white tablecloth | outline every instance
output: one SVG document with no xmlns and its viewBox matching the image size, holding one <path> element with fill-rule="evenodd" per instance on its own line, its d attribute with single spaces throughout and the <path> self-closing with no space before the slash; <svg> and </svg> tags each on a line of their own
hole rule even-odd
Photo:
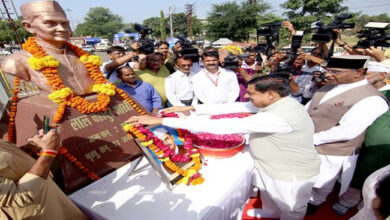
<svg viewBox="0 0 390 220">
<path fill-rule="evenodd" d="M 143 171 L 129 177 L 129 171 L 134 163 L 126 165 L 114 172 L 80 190 L 75 192 L 69 196 L 82 210 L 87 212 L 96 219 L 111 219 L 115 220 L 126 219 L 164 220 L 173 219 L 204 219 L 213 220 L 240 219 L 241 211 L 248 197 L 251 186 L 251 180 L 254 169 L 253 161 L 247 148 L 244 151 L 231 158 L 222 159 L 204 158 L 204 163 L 201 172 L 206 181 L 203 184 L 195 186 L 189 186 L 179 185 L 171 191 L 167 189 L 153 169 L 149 167 Z"/>
</svg>

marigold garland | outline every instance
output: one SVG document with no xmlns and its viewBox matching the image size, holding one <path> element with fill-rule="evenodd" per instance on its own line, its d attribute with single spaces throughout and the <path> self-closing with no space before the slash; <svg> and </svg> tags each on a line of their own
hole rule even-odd
<svg viewBox="0 0 390 220">
<path fill-rule="evenodd" d="M 75 96 L 72 90 L 65 86 L 58 72 L 57 67 L 59 66 L 59 62 L 45 52 L 41 46 L 36 43 L 35 37 L 30 37 L 23 45 L 23 49 L 29 52 L 33 56 L 27 61 L 32 69 L 41 71 L 47 80 L 47 84 L 50 85 L 53 91 L 48 98 L 60 105 L 59 106 L 53 120 L 54 123 L 59 123 L 61 120 L 67 106 L 74 108 L 81 113 L 85 114 L 94 113 L 107 110 L 107 107 L 110 102 L 110 97 L 117 93 L 126 101 L 138 112 L 141 114 L 147 114 L 143 110 L 132 101 L 128 95 L 119 89 L 113 84 L 108 82 L 107 78 L 104 78 L 99 68 L 102 64 L 101 57 L 94 55 L 90 55 L 86 52 L 76 46 L 66 42 L 67 47 L 75 53 L 79 57 L 81 62 L 86 66 L 88 74 L 95 83 L 92 90 L 98 94 L 96 102 L 91 102 L 79 96 Z"/>
<path fill-rule="evenodd" d="M 72 154 L 64 147 L 60 147 L 59 149 L 59 153 L 62 155 L 64 155 L 67 159 L 68 160 L 74 164 L 80 171 L 86 174 L 87 174 L 88 177 L 93 180 L 97 180 L 101 178 L 95 173 L 91 171 L 87 168 L 79 161 L 78 161 L 76 157 Z"/>
<path fill-rule="evenodd" d="M 123 126 L 124 130 L 132 137 L 136 137 L 140 141 L 142 146 L 146 147 L 151 150 L 156 154 L 158 159 L 167 166 L 170 170 L 183 176 L 177 183 L 178 184 L 195 185 L 203 183 L 204 179 L 199 173 L 201 166 L 200 154 L 198 153 L 197 149 L 193 148 L 192 143 L 192 139 L 188 136 L 184 136 L 184 147 L 186 150 L 187 154 L 181 155 L 175 154 L 173 150 L 168 146 L 163 143 L 159 138 L 155 137 L 152 132 L 148 129 L 144 128 L 143 125 L 133 125 L 127 124 Z M 181 169 L 175 162 L 188 162 L 192 160 L 194 162 L 193 166 L 185 170 Z M 184 135 L 183 131 L 180 131 L 179 134 Z"/>
<path fill-rule="evenodd" d="M 99 68 L 102 64 L 100 56 L 91 55 L 74 45 L 66 42 L 66 46 L 71 50 L 79 57 L 81 62 L 86 66 L 88 74 L 95 83 L 92 90 L 98 94 L 96 102 L 90 102 L 79 96 L 75 96 L 72 90 L 65 86 L 58 72 L 57 68 L 60 63 L 53 57 L 47 54 L 40 45 L 36 43 L 35 37 L 29 37 L 27 41 L 21 47 L 32 55 L 28 60 L 30 68 L 37 71 L 41 71 L 53 91 L 48 98 L 59 105 L 53 120 L 56 124 L 61 122 L 67 106 L 74 108 L 84 114 L 94 113 L 107 110 L 107 107 L 110 102 L 110 96 L 117 94 L 130 104 L 133 109 L 142 115 L 146 114 L 126 93 L 111 83 L 104 77 Z M 13 94 L 10 113 L 9 112 L 8 141 L 14 142 L 15 118 L 16 116 L 20 79 L 15 77 Z M 86 174 L 90 179 L 95 180 L 101 178 L 86 167 L 73 155 L 64 147 L 60 147 L 60 153 L 77 167 L 81 171 Z"/>
<path fill-rule="evenodd" d="M 19 77 L 15 77 L 14 80 L 14 86 L 13 93 L 10 110 L 9 117 L 9 121 L 7 134 L 7 138 L 9 142 L 14 142 L 14 136 L 15 130 L 14 132 L 15 124 L 15 120 L 17 109 L 17 103 L 19 99 L 18 96 L 19 91 L 20 79 Z"/>
</svg>

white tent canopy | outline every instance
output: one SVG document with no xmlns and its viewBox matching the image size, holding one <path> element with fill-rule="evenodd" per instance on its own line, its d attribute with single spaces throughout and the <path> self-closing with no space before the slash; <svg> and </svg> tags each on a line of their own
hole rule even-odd
<svg viewBox="0 0 390 220">
<path fill-rule="evenodd" d="M 211 44 L 214 46 L 225 46 L 230 44 L 234 41 L 229 40 L 231 39 L 225 38 L 221 38 Z"/>
</svg>

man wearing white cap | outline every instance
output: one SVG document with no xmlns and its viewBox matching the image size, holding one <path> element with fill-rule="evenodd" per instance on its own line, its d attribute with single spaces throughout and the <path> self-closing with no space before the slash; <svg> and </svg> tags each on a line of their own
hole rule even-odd
<svg viewBox="0 0 390 220">
<path fill-rule="evenodd" d="M 380 116 L 387 111 L 389 107 L 386 98 L 371 85 L 368 82 L 365 78 L 369 57 L 365 56 L 342 56 L 331 58 L 327 65 L 326 81 L 328 84 L 315 93 L 311 101 L 305 106 L 315 125 L 314 143 L 321 159 L 321 163 L 320 174 L 314 187 L 308 208 L 307 214 L 311 214 L 325 201 L 328 194 L 332 191 L 337 179 L 341 178 L 341 184 L 340 195 L 342 195 L 348 188 L 352 178 L 361 146 L 363 142 L 366 129 Z"/>
<path fill-rule="evenodd" d="M 336 213 L 343 216 L 349 209 L 357 205 L 361 200 L 362 187 L 364 182 L 370 174 L 383 167 L 390 164 L 390 111 L 388 111 L 377 119 L 375 121 L 367 130 L 364 142 L 357 163 L 354 175 L 349 188 L 339 199 L 338 203 L 334 204 L 333 208 Z M 390 77 L 390 66 L 376 62 L 369 62 L 366 78 L 373 85 L 389 99 L 390 99 L 390 84 L 385 83 Z M 364 204 L 368 206 L 372 204 Z M 363 215 L 367 219 L 367 215 Z"/>
</svg>

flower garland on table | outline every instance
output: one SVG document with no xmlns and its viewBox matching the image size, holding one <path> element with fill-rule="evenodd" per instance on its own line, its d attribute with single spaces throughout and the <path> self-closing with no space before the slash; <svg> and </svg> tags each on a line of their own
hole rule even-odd
<svg viewBox="0 0 390 220">
<path fill-rule="evenodd" d="M 193 134 L 187 130 L 179 129 L 178 128 L 178 132 L 185 133 L 185 135 L 191 138 L 196 146 L 206 146 L 218 149 L 229 148 L 239 145 L 243 142 L 243 136 L 236 134 L 213 134 L 204 132 Z M 243 118 L 248 117 L 252 115 L 251 113 L 230 113 L 226 114 L 211 115 L 210 119 L 215 120 L 231 118 Z M 160 117 L 171 117 L 178 118 L 178 115 L 175 113 L 170 113 L 160 112 Z"/>
<path fill-rule="evenodd" d="M 210 119 L 215 120 L 229 118 L 243 118 L 248 117 L 252 115 L 251 113 L 227 113 L 229 114 L 224 114 L 212 115 L 210 118 Z"/>
<path fill-rule="evenodd" d="M 193 148 L 192 140 L 189 135 L 189 133 L 186 133 L 178 129 L 178 133 L 184 140 L 184 148 L 187 153 L 181 154 L 176 154 L 170 147 L 163 143 L 159 138 L 155 137 L 151 131 L 141 125 L 133 125 L 127 124 L 123 126 L 124 130 L 131 136 L 135 137 L 139 140 L 141 145 L 149 149 L 154 152 L 158 159 L 167 166 L 170 170 L 179 174 L 183 176 L 178 182 L 178 184 L 195 185 L 203 183 L 204 179 L 199 173 L 199 171 L 201 168 L 201 164 L 200 155 L 197 149 Z M 180 162 L 190 162 L 191 160 L 195 163 L 193 166 L 185 170 L 182 169 L 175 163 Z"/>
<path fill-rule="evenodd" d="M 118 88 L 112 83 L 108 83 L 108 81 L 103 75 L 100 70 L 102 63 L 100 56 L 91 55 L 74 45 L 66 42 L 66 46 L 71 50 L 79 57 L 81 62 L 86 66 L 88 74 L 94 82 L 92 90 L 93 92 L 98 93 L 96 102 L 90 102 L 84 98 L 74 95 L 74 92 L 70 88 L 65 86 L 58 72 L 57 68 L 60 64 L 55 58 L 47 54 L 39 44 L 37 44 L 35 37 L 29 37 L 27 41 L 21 47 L 32 55 L 28 60 L 29 67 L 36 71 L 40 71 L 45 77 L 53 92 L 49 94 L 48 98 L 59 105 L 53 120 L 55 124 L 61 122 L 67 106 L 74 108 L 83 114 L 95 113 L 107 110 L 107 107 L 110 102 L 110 96 L 117 94 L 130 104 L 133 109 L 142 115 L 146 114 L 126 93 Z M 11 109 L 9 116 L 8 137 L 8 141 L 13 142 L 14 140 L 14 132 L 16 112 L 16 107 L 18 99 L 19 87 L 19 78 L 16 77 L 12 100 Z M 64 147 L 60 147 L 60 153 L 71 162 L 75 164 L 78 169 L 87 174 L 88 177 L 93 180 L 100 179 L 97 175 L 85 167 Z"/>
</svg>

